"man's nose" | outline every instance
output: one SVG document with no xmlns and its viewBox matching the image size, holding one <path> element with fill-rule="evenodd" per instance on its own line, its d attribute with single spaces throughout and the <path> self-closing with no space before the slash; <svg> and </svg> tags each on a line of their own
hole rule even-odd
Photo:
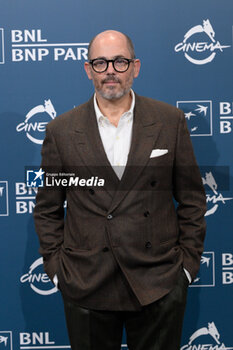
<svg viewBox="0 0 233 350">
<path fill-rule="evenodd" d="M 113 66 L 113 62 L 109 62 L 107 72 L 108 73 L 110 74 L 115 73 L 115 70 Z"/>
</svg>

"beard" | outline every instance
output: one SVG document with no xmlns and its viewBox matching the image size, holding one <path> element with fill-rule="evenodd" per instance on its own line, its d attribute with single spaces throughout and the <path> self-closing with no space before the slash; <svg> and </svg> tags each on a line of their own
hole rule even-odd
<svg viewBox="0 0 233 350">
<path fill-rule="evenodd" d="M 100 82 L 93 78 L 93 82 L 96 90 L 104 99 L 109 100 L 115 100 L 119 99 L 129 93 L 130 90 L 133 83 L 133 73 L 132 73 L 125 82 L 123 87 L 122 84 L 122 80 L 117 77 L 113 74 L 109 74 L 106 78 L 100 81 Z M 111 81 L 111 82 L 115 82 L 118 84 L 115 86 L 108 85 L 110 86 L 108 86 L 104 84 Z M 116 88 L 119 87 L 120 85 L 120 88 Z"/>
</svg>

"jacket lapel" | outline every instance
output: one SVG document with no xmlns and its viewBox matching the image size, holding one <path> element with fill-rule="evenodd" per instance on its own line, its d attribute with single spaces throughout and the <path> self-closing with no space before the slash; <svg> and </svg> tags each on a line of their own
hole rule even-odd
<svg viewBox="0 0 233 350">
<path fill-rule="evenodd" d="M 105 182 L 104 188 L 108 191 L 111 196 L 113 196 L 113 191 L 116 190 L 119 184 L 119 180 L 107 158 L 102 142 L 99 132 L 95 113 L 94 108 L 93 97 L 82 107 L 82 113 L 79 113 L 80 116 L 75 122 L 74 144 L 76 145 L 76 149 L 81 157 L 83 162 L 87 167 L 89 171 L 92 176 L 98 176 L 98 178 L 103 178 Z"/>
</svg>

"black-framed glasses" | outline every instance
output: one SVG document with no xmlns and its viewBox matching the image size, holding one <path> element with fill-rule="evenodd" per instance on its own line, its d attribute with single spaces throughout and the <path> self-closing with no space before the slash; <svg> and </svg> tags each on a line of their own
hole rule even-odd
<svg viewBox="0 0 233 350">
<path fill-rule="evenodd" d="M 98 73 L 102 73 L 106 71 L 108 68 L 110 62 L 111 62 L 115 71 L 122 73 L 127 71 L 129 67 L 130 63 L 134 61 L 134 59 L 129 59 L 121 57 L 116 58 L 111 60 L 109 60 L 102 58 L 97 58 L 89 61 L 94 71 Z"/>
</svg>

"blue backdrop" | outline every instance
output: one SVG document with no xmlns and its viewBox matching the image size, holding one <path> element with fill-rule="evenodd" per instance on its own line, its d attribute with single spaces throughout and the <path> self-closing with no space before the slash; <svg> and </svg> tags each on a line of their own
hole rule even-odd
<svg viewBox="0 0 233 350">
<path fill-rule="evenodd" d="M 128 34 L 135 44 L 136 54 L 142 61 L 140 76 L 135 80 L 134 89 L 137 93 L 176 105 L 184 111 L 207 193 L 208 210 L 206 218 L 208 227 L 204 253 L 202 257 L 199 275 L 189 290 L 182 342 L 182 350 L 233 349 L 232 327 L 233 323 L 233 247 L 232 238 L 233 216 L 233 177 L 232 138 L 233 130 L 232 65 L 232 47 L 233 3 L 229 1 L 205 0 L 188 1 L 152 0 L 142 1 L 70 0 L 64 1 L 0 0 L 0 72 L 1 76 L 0 113 L 1 127 L 0 131 L 1 161 L 0 186 L 0 230 L 1 234 L 0 257 L 1 296 L 0 301 L 0 350 L 27 349 L 62 349 L 69 348 L 61 297 L 43 272 L 41 259 L 38 253 L 38 241 L 34 228 L 32 213 L 35 202 L 35 190 L 26 186 L 25 167 L 39 167 L 41 146 L 46 124 L 58 115 L 88 100 L 94 88 L 84 73 L 83 65 L 86 58 L 88 43 L 95 34 L 107 29 L 119 30 Z M 122 350 L 127 348 L 123 337 Z"/>
</svg>

